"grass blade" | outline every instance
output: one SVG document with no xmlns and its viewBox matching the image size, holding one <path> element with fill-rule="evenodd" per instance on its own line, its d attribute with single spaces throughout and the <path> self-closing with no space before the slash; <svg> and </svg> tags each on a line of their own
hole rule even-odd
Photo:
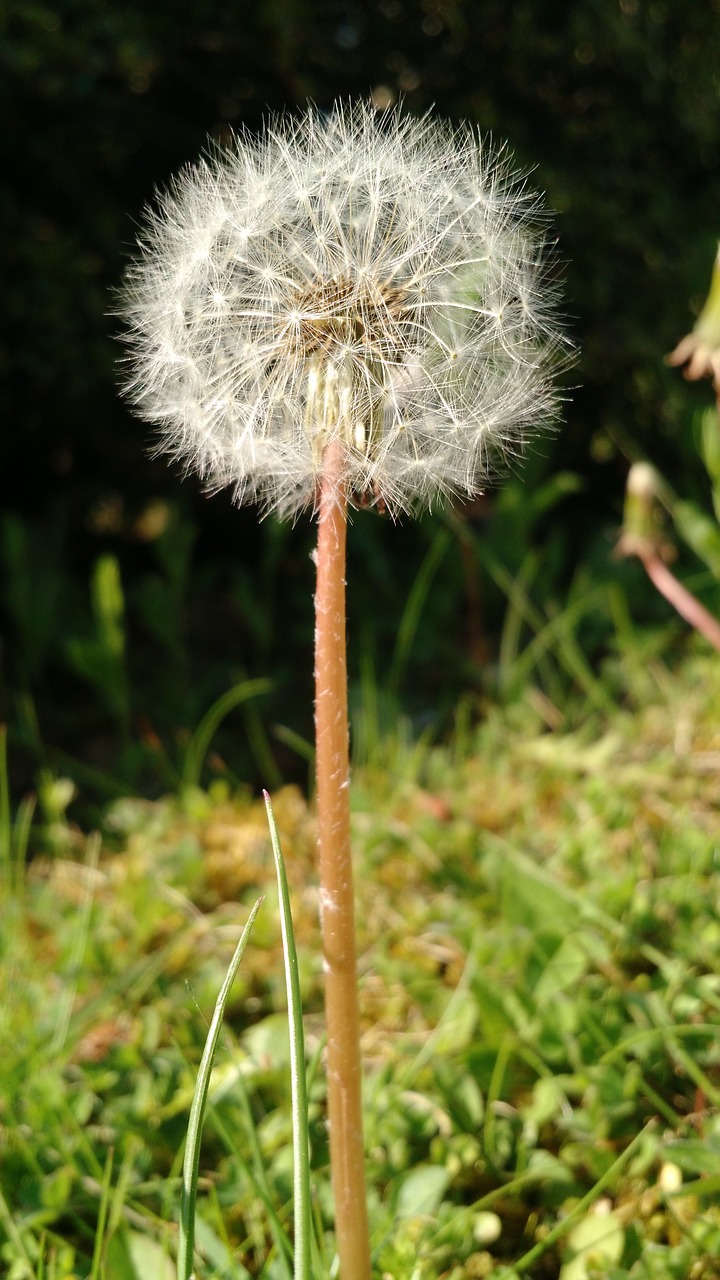
<svg viewBox="0 0 720 1280">
<path fill-rule="evenodd" d="M 310 1280 L 310 1234 L 311 1214 L 308 1107 L 304 1044 L 297 952 L 295 945 L 287 878 L 269 794 L 264 792 L 278 883 L 289 1020 L 294 1164 L 294 1220 L 295 1228 L 294 1273 L 295 1280 Z"/>
<path fill-rule="evenodd" d="M 263 900 L 262 896 L 254 904 L 231 961 L 218 997 L 198 1072 L 190 1113 L 183 1168 L 177 1270 L 178 1280 L 192 1280 L 195 1233 L 195 1219 L 201 1138 L 213 1061 L 227 1000 L 250 936 L 257 913 Z"/>
<path fill-rule="evenodd" d="M 514 1264 L 515 1273 L 522 1274 L 527 1271 L 529 1266 L 543 1256 L 556 1241 L 566 1235 L 574 1224 L 580 1220 L 586 1211 L 599 1197 L 606 1188 L 612 1185 L 613 1181 L 630 1160 L 647 1135 L 655 1126 L 655 1120 L 651 1120 L 638 1134 L 584 1197 L 576 1202 L 572 1208 L 546 1235 Z"/>
<path fill-rule="evenodd" d="M 182 774 L 182 789 L 186 790 L 199 786 L 203 764 L 213 738 L 221 722 L 229 712 L 249 699 L 269 691 L 273 682 L 264 678 L 242 681 L 229 690 L 215 701 L 203 717 L 193 735 L 187 749 Z"/>
<path fill-rule="evenodd" d="M 452 541 L 452 535 L 448 529 L 441 528 L 434 538 L 418 572 L 409 594 L 398 629 L 396 642 L 390 665 L 390 671 L 388 679 L 388 691 L 393 698 L 397 699 L 401 683 L 406 670 L 409 656 L 418 627 L 422 611 L 432 587 L 432 583 L 442 560 Z"/>
<path fill-rule="evenodd" d="M 114 1150 L 110 1149 L 107 1153 L 101 1187 L 99 1210 L 90 1275 L 90 1280 L 99 1280 L 103 1269 L 103 1259 L 106 1242 L 106 1233 L 111 1193 L 111 1182 L 114 1159 Z"/>
<path fill-rule="evenodd" d="M 7 767 L 7 730 L 5 725 L 0 725 L 0 862 L 5 866 L 8 886 L 12 883 L 11 856 L 11 822 L 9 790 Z"/>
</svg>

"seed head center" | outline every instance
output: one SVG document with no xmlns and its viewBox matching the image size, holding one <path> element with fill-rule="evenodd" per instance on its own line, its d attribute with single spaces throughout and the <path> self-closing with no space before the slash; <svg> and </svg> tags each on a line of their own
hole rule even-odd
<svg viewBox="0 0 720 1280">
<path fill-rule="evenodd" d="M 294 342 L 297 353 L 307 357 L 321 355 L 332 357 L 351 352 L 362 361 L 399 363 L 408 350 L 407 322 L 412 318 L 413 308 L 408 305 L 406 292 L 402 287 L 359 280 L 340 276 L 318 282 L 299 291 L 293 303 L 293 313 L 296 318 Z"/>
</svg>

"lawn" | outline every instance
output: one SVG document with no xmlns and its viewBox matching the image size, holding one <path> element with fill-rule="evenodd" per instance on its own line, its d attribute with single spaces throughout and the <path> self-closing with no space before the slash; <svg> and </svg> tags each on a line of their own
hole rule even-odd
<svg viewBox="0 0 720 1280">
<path fill-rule="evenodd" d="M 459 712 L 455 733 L 445 746 L 413 741 L 401 729 L 353 774 L 353 830 L 361 975 L 367 1166 L 376 1280 L 590 1280 L 718 1280 L 720 1261 L 720 669 L 699 640 L 676 670 L 660 660 L 614 660 L 603 673 L 607 708 L 569 718 L 535 690 L 475 720 Z M 266 895 L 230 999 L 214 1070 L 201 1161 L 197 1279 L 289 1278 L 292 1188 L 290 1088 L 281 939 L 269 835 L 262 800 L 218 782 L 155 801 L 125 798 L 107 810 L 101 835 L 82 832 L 63 816 L 71 794 L 63 778 L 46 779 L 45 822 L 32 830 L 33 859 L 22 873 L 30 809 L 3 815 L 6 897 L 2 966 L 0 1118 L 0 1255 L 7 1280 L 173 1280 L 183 1142 L 197 1067 L 218 990 L 250 908 Z M 285 786 L 272 796 L 291 887 L 305 1021 L 312 1148 L 316 1280 L 332 1275 L 333 1248 L 324 1108 L 322 986 L 312 810 L 300 790 Z"/>
</svg>

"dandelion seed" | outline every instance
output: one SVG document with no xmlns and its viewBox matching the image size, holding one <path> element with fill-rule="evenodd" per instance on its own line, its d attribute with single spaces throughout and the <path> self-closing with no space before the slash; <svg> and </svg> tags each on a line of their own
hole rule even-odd
<svg viewBox="0 0 720 1280">
<path fill-rule="evenodd" d="M 231 485 L 239 502 L 254 500 L 284 516 L 315 506 L 324 450 L 333 438 L 341 441 L 350 500 L 396 511 L 429 504 L 445 494 L 476 495 L 504 460 L 521 452 L 528 436 L 553 420 L 558 402 L 551 380 L 562 345 L 555 318 L 540 206 L 501 156 L 491 154 L 469 125 L 461 128 L 360 105 L 270 122 L 259 141 L 244 135 L 183 172 L 150 215 L 138 259 L 128 274 L 124 306 L 130 349 L 126 389 L 140 414 L 160 427 L 160 446 L 215 487 Z"/>
</svg>

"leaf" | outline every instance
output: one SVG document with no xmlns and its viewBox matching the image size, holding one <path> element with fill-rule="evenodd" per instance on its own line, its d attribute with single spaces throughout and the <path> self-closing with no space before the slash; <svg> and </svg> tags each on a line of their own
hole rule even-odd
<svg viewBox="0 0 720 1280">
<path fill-rule="evenodd" d="M 450 1181 L 450 1173 L 442 1166 L 420 1165 L 413 1170 L 402 1183 L 398 1197 L 397 1210 L 398 1216 L 430 1215 L 435 1212 L 442 1199 Z"/>
<path fill-rule="evenodd" d="M 138 1280 L 146 1280 L 149 1276 L 156 1280 L 176 1280 L 176 1269 L 164 1246 L 147 1236 L 133 1231 L 127 1231 L 127 1238 L 131 1260 Z"/>
<path fill-rule="evenodd" d="M 227 1245 L 204 1219 L 199 1214 L 196 1218 L 196 1243 L 199 1251 L 206 1263 L 213 1267 L 219 1276 L 233 1277 L 233 1280 L 250 1280 L 250 1273 L 240 1261 L 233 1256 Z"/>
<path fill-rule="evenodd" d="M 573 1258 L 561 1268 L 559 1280 L 589 1280 L 592 1271 L 606 1273 L 608 1267 L 619 1262 L 624 1248 L 624 1230 L 617 1215 L 613 1212 L 598 1212 L 596 1205 L 596 1210 L 581 1220 L 568 1237 L 568 1244 L 574 1252 Z"/>
<path fill-rule="evenodd" d="M 206 712 L 194 733 L 186 751 L 182 775 L 182 787 L 187 792 L 199 787 L 203 763 L 219 725 L 229 712 L 246 701 L 269 691 L 273 685 L 271 681 L 262 678 L 240 682 L 220 696 Z"/>
<path fill-rule="evenodd" d="M 720 530 L 716 522 L 692 502 L 684 501 L 676 501 L 672 507 L 671 514 L 679 534 L 688 545 L 709 568 L 716 580 L 720 581 Z"/>
<path fill-rule="evenodd" d="M 196 1206 L 198 1185 L 200 1144 L 208 1097 L 212 1067 L 228 997 L 251 933 L 254 922 L 263 899 L 259 898 L 253 906 L 234 953 L 218 996 L 198 1071 L 190 1113 L 183 1164 L 182 1187 L 178 1241 L 178 1273 L 181 1280 L 189 1280 L 193 1269 Z M 143 1275 L 153 1275 L 152 1269 Z"/>
<path fill-rule="evenodd" d="M 503 914 L 507 921 L 524 926 L 531 930 L 551 926 L 555 928 L 577 923 L 577 914 L 565 896 L 549 882 L 529 869 L 520 869 L 505 862 L 502 873 L 502 892 Z"/>
<path fill-rule="evenodd" d="M 717 491 L 720 480 L 720 425 L 717 408 L 708 406 L 700 415 L 700 449 L 707 472 L 713 484 L 713 497 L 714 503 L 717 509 L 718 495 Z"/>
<path fill-rule="evenodd" d="M 269 793 L 265 791 L 264 796 L 272 840 L 273 852 L 277 876 L 287 1000 L 292 1107 L 293 1148 L 294 1280 L 311 1280 L 311 1184 L 308 1097 L 298 956 L 295 941 L 288 880 Z"/>
<path fill-rule="evenodd" d="M 92 587 L 93 609 L 95 614 L 99 637 L 107 653 L 117 659 L 122 658 L 125 648 L 125 639 L 123 622 L 124 610 L 124 597 L 118 559 L 112 555 L 103 555 L 97 561 L 93 576 Z"/>
<path fill-rule="evenodd" d="M 586 949 L 580 943 L 578 934 L 569 934 L 563 940 L 544 968 L 534 988 L 533 996 L 537 1005 L 545 1004 L 560 993 L 565 991 L 583 977 L 587 971 L 589 962 Z"/>
<path fill-rule="evenodd" d="M 124 598 L 118 560 L 114 556 L 106 555 L 99 558 L 95 566 L 91 585 L 93 610 L 95 621 L 95 635 L 84 638 L 71 637 L 66 643 L 65 651 L 70 664 L 80 676 L 97 689 L 112 711 L 122 723 L 127 723 L 129 712 L 129 700 L 125 662 Z"/>
<path fill-rule="evenodd" d="M 712 1136 L 707 1140 L 693 1139 L 665 1142 L 663 1149 L 667 1156 L 685 1172 L 698 1175 L 720 1176 L 720 1138 Z"/>
<path fill-rule="evenodd" d="M 178 1280 L 174 1264 L 168 1254 L 167 1247 L 148 1236 L 128 1229 L 121 1229 L 113 1234 L 106 1245 L 104 1274 L 111 1280 L 146 1280 L 151 1277 L 155 1280 Z"/>
</svg>

